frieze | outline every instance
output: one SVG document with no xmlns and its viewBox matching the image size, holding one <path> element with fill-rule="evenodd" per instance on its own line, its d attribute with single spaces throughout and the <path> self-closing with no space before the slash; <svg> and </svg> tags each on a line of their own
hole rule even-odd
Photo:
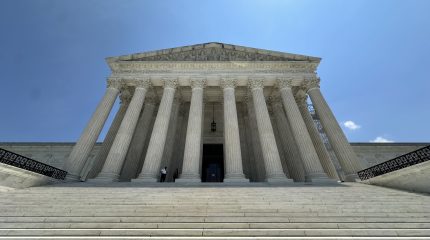
<svg viewBox="0 0 430 240">
<path fill-rule="evenodd" d="M 146 56 L 144 57 L 131 59 L 126 61 L 291 61 L 289 60 L 296 61 L 296 59 L 283 56 L 276 56 L 254 52 L 237 51 L 237 50 L 221 48 L 204 48 L 200 49 L 194 49 L 190 51 L 175 52 L 171 52 L 164 54 L 160 54 L 152 56 Z"/>
</svg>

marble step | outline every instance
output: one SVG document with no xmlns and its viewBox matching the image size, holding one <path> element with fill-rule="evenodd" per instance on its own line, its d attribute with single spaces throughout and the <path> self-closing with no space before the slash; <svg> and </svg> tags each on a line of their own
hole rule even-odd
<svg viewBox="0 0 430 240">
<path fill-rule="evenodd" d="M 352 223 L 356 222 L 367 223 L 416 223 L 430 223 L 430 217 L 383 217 L 379 216 L 375 217 L 336 216 L 322 217 L 231 217 L 225 216 L 215 217 L 201 217 L 197 216 L 175 217 L 171 216 L 165 217 L 151 217 L 122 216 L 120 217 L 116 216 L 112 217 L 108 216 L 63 216 L 23 217 L 7 217 L 0 217 L 0 223 L 29 222 L 33 222 L 56 223 L 60 222 L 67 223 L 73 223 L 98 222 L 107 223 L 124 222 L 135 223 L 168 222 L 173 223 L 177 222 L 181 223 L 191 223 L 216 222 L 220 223 L 225 222 L 248 223 L 289 223 L 328 223 L 332 222 L 337 223 Z"/>
<path fill-rule="evenodd" d="M 430 229 L 394 229 L 390 228 L 384 229 L 371 229 L 367 228 L 359 229 L 277 229 L 279 228 L 271 229 L 221 229 L 217 228 L 209 229 L 194 229 L 174 228 L 164 229 L 152 228 L 141 229 L 137 228 L 131 229 L 104 229 L 100 228 L 96 229 L 59 229 L 30 229 L 0 229 L 0 236 L 137 236 L 141 237 L 158 236 L 227 236 L 277 236 L 300 236 L 305 237 L 320 236 L 379 236 L 396 237 L 400 236 L 417 237 L 426 237 L 430 235 Z"/>
<path fill-rule="evenodd" d="M 94 223 L 90 222 L 80 223 L 76 223 L 56 222 L 52 223 L 30 222 L 15 222 L 11 223 L 1 223 L 0 229 L 27 229 L 32 228 L 39 229 L 54 229 L 58 228 L 63 229 L 69 229 L 73 228 L 84 229 L 109 228 L 116 229 L 128 229 L 163 228 L 192 229 L 196 228 L 207 229 L 217 228 L 222 229 L 237 229 L 241 228 L 246 229 L 250 228 L 253 229 L 308 229 L 312 228 L 323 229 L 400 229 L 430 229 L 430 222 L 422 223 L 418 222 L 404 223 L 392 222 L 394 223 L 366 223 L 362 222 L 346 223 L 302 223 L 291 223 L 287 222 L 271 223 L 241 223 L 233 222 L 211 223 L 206 222 L 198 223 L 194 222 L 190 223 L 155 222 L 147 223 L 138 222 L 130 223 L 125 222 L 111 223 Z"/>
<path fill-rule="evenodd" d="M 221 239 L 234 239 L 235 236 L 244 239 L 256 239 L 263 236 L 273 239 L 290 239 L 295 236 L 302 239 L 319 239 L 325 236 L 330 238 L 355 236 L 380 238 L 417 237 L 430 237 L 430 200 L 429 196 L 358 184 L 348 184 L 338 187 L 311 186 L 293 187 L 251 187 L 247 188 L 171 187 L 117 187 L 125 184 L 114 184 L 103 187 L 76 187 L 68 186 L 50 186 L 0 192 L 0 240 L 7 236 L 25 239 L 30 236 L 40 239 L 54 239 L 58 236 L 79 239 L 83 239 L 91 237 L 99 239 L 114 237 L 120 238 L 149 236 L 153 239 L 173 239 L 184 237 L 182 239 L 216 239 L 217 235 Z"/>
</svg>

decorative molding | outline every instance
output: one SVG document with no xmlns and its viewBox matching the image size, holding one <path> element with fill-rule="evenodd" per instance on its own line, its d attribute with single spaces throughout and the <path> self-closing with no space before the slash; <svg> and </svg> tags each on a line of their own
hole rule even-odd
<svg viewBox="0 0 430 240">
<path fill-rule="evenodd" d="M 264 78 L 259 78 L 253 77 L 255 78 L 249 78 L 248 81 L 248 85 L 251 90 L 259 88 L 259 89 L 263 89 L 264 87 Z"/>
<path fill-rule="evenodd" d="M 228 77 L 223 77 L 222 79 L 221 77 L 220 83 L 220 87 L 224 89 L 227 88 L 236 88 L 237 84 L 237 80 L 236 78 Z"/>
<path fill-rule="evenodd" d="M 163 78 L 164 88 L 171 88 L 176 89 L 178 85 L 178 81 L 177 78 Z"/>
<path fill-rule="evenodd" d="M 197 88 L 202 88 L 202 89 L 206 87 L 206 79 L 202 77 L 194 77 L 190 78 L 190 85 L 192 89 Z"/>
</svg>

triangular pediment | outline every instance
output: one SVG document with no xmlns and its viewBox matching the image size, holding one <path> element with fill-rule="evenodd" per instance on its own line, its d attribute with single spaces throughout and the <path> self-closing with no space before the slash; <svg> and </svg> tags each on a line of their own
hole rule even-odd
<svg viewBox="0 0 430 240">
<path fill-rule="evenodd" d="M 320 58 L 301 55 L 278 52 L 253 48 L 251 48 L 221 43 L 206 43 L 195 45 L 154 51 L 134 54 L 111 58 L 107 59 L 110 61 L 183 61 L 296 61 L 319 62 Z"/>
</svg>

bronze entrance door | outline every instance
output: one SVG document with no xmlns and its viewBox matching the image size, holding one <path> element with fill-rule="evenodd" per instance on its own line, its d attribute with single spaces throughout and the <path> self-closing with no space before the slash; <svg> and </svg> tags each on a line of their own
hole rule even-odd
<svg viewBox="0 0 430 240">
<path fill-rule="evenodd" d="M 202 178 L 202 182 L 222 182 L 224 177 L 224 169 L 223 148 L 223 144 L 204 144 L 203 147 Z"/>
</svg>

